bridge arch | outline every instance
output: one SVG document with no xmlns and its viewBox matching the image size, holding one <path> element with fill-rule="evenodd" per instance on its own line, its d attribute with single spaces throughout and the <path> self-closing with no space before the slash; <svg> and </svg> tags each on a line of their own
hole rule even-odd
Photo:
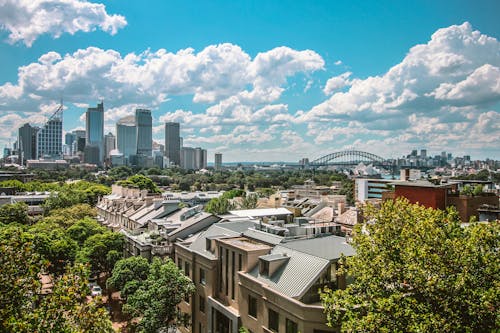
<svg viewBox="0 0 500 333">
<path fill-rule="evenodd" d="M 328 154 L 314 160 L 309 163 L 310 165 L 315 166 L 319 166 L 339 164 L 344 164 L 348 165 L 357 164 L 361 162 L 367 162 L 377 164 L 383 164 L 386 160 L 384 158 L 374 154 L 362 151 L 354 150 L 346 150 Z"/>
</svg>

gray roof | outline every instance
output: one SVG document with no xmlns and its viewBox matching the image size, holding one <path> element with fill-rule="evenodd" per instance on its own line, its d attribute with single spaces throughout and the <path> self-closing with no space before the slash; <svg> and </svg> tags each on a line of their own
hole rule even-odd
<svg viewBox="0 0 500 333">
<path fill-rule="evenodd" d="M 278 256 L 282 257 L 285 255 L 289 257 L 289 260 L 276 270 L 272 276 L 261 275 L 259 272 L 259 265 L 256 265 L 248 274 L 258 280 L 262 283 L 290 297 L 298 299 L 304 295 L 305 293 L 330 263 L 329 260 L 321 258 L 287 248 L 281 245 L 277 245 L 271 252 L 271 259 Z"/>
<path fill-rule="evenodd" d="M 268 244 L 276 245 L 281 243 L 284 239 L 284 237 L 276 235 L 262 231 L 251 228 L 244 231 L 243 234 L 246 237 L 261 241 Z"/>
<path fill-rule="evenodd" d="M 238 222 L 220 222 L 212 225 L 205 231 L 201 232 L 199 236 L 188 246 L 191 250 L 211 259 L 217 258 L 211 252 L 206 250 L 206 239 L 216 238 L 231 237 L 236 237 L 241 235 L 242 231 L 247 229 L 252 226 L 253 226 L 253 222 L 249 221 L 242 221 Z"/>
<path fill-rule="evenodd" d="M 353 247 L 347 243 L 345 237 L 333 236 L 320 237 L 309 239 L 295 240 L 282 244 L 284 247 L 305 253 L 325 259 L 330 260 L 339 259 L 342 253 L 346 256 L 351 256 L 355 254 L 355 251 Z"/>
<path fill-rule="evenodd" d="M 402 186 L 420 187 L 439 188 L 443 188 L 450 187 L 454 184 L 448 183 L 437 185 L 433 183 L 426 180 L 416 180 L 414 181 L 402 181 L 389 183 L 389 185 Z"/>
</svg>

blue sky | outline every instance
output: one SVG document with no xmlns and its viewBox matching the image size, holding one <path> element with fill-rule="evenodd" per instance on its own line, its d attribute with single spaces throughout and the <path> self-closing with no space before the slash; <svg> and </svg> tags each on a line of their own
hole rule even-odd
<svg viewBox="0 0 500 333">
<path fill-rule="evenodd" d="M 414 149 L 427 148 L 430 153 L 449 151 L 457 155 L 469 154 L 474 158 L 500 158 L 500 24 L 498 18 L 500 3 L 495 1 L 290 1 L 161 1 L 0 0 L 0 129 L 4 134 L 0 140 L 2 146 L 15 139 L 16 128 L 27 122 L 42 123 L 62 97 L 65 101 L 64 130 L 69 131 L 83 126 L 85 108 L 103 99 L 106 111 L 106 130 L 114 132 L 115 120 L 133 113 L 136 107 L 148 107 L 153 111 L 155 141 L 163 142 L 162 122 L 179 120 L 185 145 L 207 147 L 210 161 L 216 151 L 222 152 L 226 161 L 295 161 L 303 157 L 316 158 L 324 154 L 352 147 L 387 157 L 398 157 Z"/>
</svg>

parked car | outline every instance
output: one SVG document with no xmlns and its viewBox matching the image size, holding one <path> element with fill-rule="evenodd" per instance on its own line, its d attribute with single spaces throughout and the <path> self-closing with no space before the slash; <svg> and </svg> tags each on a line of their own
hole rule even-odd
<svg viewBox="0 0 500 333">
<path fill-rule="evenodd" d="M 91 292 L 91 296 L 95 297 L 96 296 L 100 296 L 102 295 L 102 291 L 101 287 L 97 286 L 99 285 L 94 285 L 93 287 L 92 285 Z"/>
</svg>

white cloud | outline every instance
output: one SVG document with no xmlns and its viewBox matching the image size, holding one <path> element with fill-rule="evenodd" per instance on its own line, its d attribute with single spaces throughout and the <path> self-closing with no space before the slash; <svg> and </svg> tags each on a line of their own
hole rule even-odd
<svg viewBox="0 0 500 333">
<path fill-rule="evenodd" d="M 30 47 L 37 38 L 43 34 L 49 34 L 57 39 L 64 33 L 74 34 L 79 31 L 87 32 L 92 31 L 98 28 L 113 35 L 128 23 L 122 15 L 109 15 L 106 11 L 105 5 L 101 4 L 78 0 L 0 0 L 0 28 L 9 32 L 8 40 L 10 43 L 23 42 L 26 46 Z"/>
<path fill-rule="evenodd" d="M 349 77 L 353 74 L 350 72 L 346 72 L 338 76 L 330 78 L 327 82 L 323 91 L 325 95 L 330 95 L 335 91 L 350 85 L 352 83 L 349 79 Z"/>
<path fill-rule="evenodd" d="M 492 103 L 500 100 L 499 76 L 500 58 L 500 44 L 496 39 L 474 31 L 468 22 L 458 26 L 453 26 L 438 30 L 427 44 L 418 45 L 412 48 L 402 62 L 396 65 L 383 75 L 361 79 L 353 79 L 349 82 L 351 86 L 348 91 L 335 93 L 326 101 L 312 108 L 302 119 L 309 121 L 326 118 L 338 118 L 353 119 L 365 122 L 372 122 L 374 117 L 397 118 L 414 113 L 421 115 L 439 115 L 442 106 L 460 106 L 475 105 L 479 103 Z M 324 93 L 332 92 L 329 86 L 337 87 L 342 85 L 342 76 L 329 80 Z"/>
<path fill-rule="evenodd" d="M 135 104 L 155 107 L 168 100 L 169 96 L 192 94 L 193 102 L 214 103 L 226 100 L 225 104 L 261 104 L 278 99 L 283 91 L 282 85 L 286 83 L 286 78 L 300 72 L 309 72 L 321 69 L 324 63 L 319 55 L 311 51 L 298 51 L 282 47 L 258 54 L 253 60 L 238 46 L 231 44 L 210 45 L 196 54 L 193 49 L 186 49 L 173 53 L 161 49 L 155 52 L 147 51 L 140 54 L 131 53 L 122 57 L 119 52 L 91 47 L 62 56 L 53 51 L 41 56 L 38 61 L 19 68 L 17 85 L 7 83 L 0 87 L 0 109 L 7 109 L 13 105 L 20 104 L 17 108 L 22 110 L 22 103 L 27 107 L 24 111 L 33 110 L 39 100 L 55 100 L 62 96 L 66 102 L 81 103 L 103 99 L 113 107 Z"/>
</svg>

